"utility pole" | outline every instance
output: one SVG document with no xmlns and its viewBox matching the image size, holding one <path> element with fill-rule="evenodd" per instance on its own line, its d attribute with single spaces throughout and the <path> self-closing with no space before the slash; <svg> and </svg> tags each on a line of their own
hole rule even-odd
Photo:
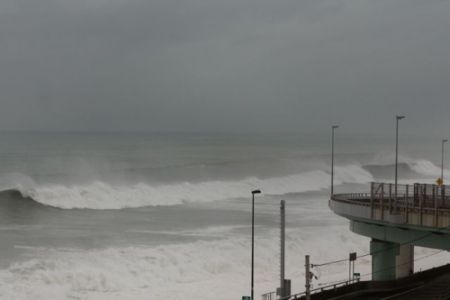
<svg viewBox="0 0 450 300">
<path fill-rule="evenodd" d="M 286 294 L 285 279 L 285 201 L 281 199 L 280 206 L 280 297 L 283 298 L 287 296 Z"/>
<path fill-rule="evenodd" d="M 285 278 L 285 218 L 285 200 L 281 200 L 280 203 L 280 286 L 277 290 L 276 293 L 279 298 L 277 299 L 285 299 L 291 295 L 291 281 L 286 279 Z"/>
<path fill-rule="evenodd" d="M 261 191 L 259 190 L 254 190 L 250 193 L 252 193 L 252 236 L 251 255 L 251 300 L 254 300 L 254 208 L 255 194 L 261 194 Z"/>
<path fill-rule="evenodd" d="M 306 300 L 310 300 L 310 289 L 311 285 L 310 283 L 311 279 L 310 264 L 310 259 L 309 255 L 306 255 L 305 258 L 305 285 L 306 293 L 305 291 Z"/>
</svg>

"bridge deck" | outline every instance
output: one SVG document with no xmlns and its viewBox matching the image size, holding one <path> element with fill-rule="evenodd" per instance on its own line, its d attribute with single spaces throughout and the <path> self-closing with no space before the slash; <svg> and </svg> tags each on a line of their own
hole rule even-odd
<svg viewBox="0 0 450 300">
<path fill-rule="evenodd" d="M 397 185 L 397 196 L 395 196 L 395 186 L 392 184 L 380 183 L 372 183 L 370 193 L 357 193 L 339 194 L 331 196 L 330 206 L 336 213 L 348 217 L 353 217 L 388 223 L 428 227 L 443 229 L 450 229 L 450 186 L 441 186 L 425 184 L 403 185 Z"/>
</svg>

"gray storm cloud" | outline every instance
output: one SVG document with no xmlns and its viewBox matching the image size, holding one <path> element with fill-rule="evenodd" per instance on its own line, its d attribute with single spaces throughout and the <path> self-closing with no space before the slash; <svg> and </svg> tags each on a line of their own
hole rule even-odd
<svg viewBox="0 0 450 300">
<path fill-rule="evenodd" d="M 78 1 L 60 0 L 4 0 L 0 4 L 0 130 L 62 130 L 215 131 L 309 131 L 327 127 L 332 122 L 346 123 L 349 130 L 372 132 L 389 130 L 392 126 L 394 113 L 400 112 L 408 115 L 408 126 L 424 134 L 430 133 L 443 134 L 450 129 L 450 17 L 450 1 L 387 0 L 279 0 L 232 0 L 228 1 L 210 0 L 89 0 Z"/>
</svg>

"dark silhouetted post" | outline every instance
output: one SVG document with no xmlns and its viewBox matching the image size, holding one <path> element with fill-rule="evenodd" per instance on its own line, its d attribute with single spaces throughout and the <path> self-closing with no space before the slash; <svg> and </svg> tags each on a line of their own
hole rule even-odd
<svg viewBox="0 0 450 300">
<path fill-rule="evenodd" d="M 255 194 L 259 194 L 262 192 L 259 190 L 254 190 L 250 193 L 252 193 L 252 237 L 251 256 L 251 300 L 254 300 L 254 204 Z"/>
<path fill-rule="evenodd" d="M 331 197 L 333 196 L 334 190 L 334 143 L 335 129 L 339 128 L 339 126 L 335 125 L 333 125 L 332 128 L 332 135 L 331 156 Z"/>
<path fill-rule="evenodd" d="M 397 114 L 396 119 L 396 143 L 395 162 L 395 181 L 394 198 L 395 208 L 397 204 L 397 200 L 398 182 L 398 141 L 399 125 L 399 121 L 405 118 L 405 116 L 398 116 Z"/>
<path fill-rule="evenodd" d="M 447 139 L 443 139 L 442 142 L 442 148 L 441 165 L 441 185 L 444 185 L 444 144 L 449 141 Z"/>
</svg>

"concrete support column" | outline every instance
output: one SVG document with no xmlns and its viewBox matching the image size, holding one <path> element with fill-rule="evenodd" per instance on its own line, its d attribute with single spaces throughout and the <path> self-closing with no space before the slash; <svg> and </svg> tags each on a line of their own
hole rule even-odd
<svg viewBox="0 0 450 300">
<path fill-rule="evenodd" d="M 396 257 L 399 253 L 399 244 L 394 243 L 380 240 L 372 239 L 370 245 L 370 250 L 372 257 L 372 280 L 378 281 L 387 280 L 394 280 L 396 277 Z"/>
<path fill-rule="evenodd" d="M 414 246 L 412 245 L 402 245 L 399 249 L 399 253 L 397 257 L 396 258 L 396 278 L 401 278 L 409 276 L 413 274 L 414 272 Z"/>
</svg>

